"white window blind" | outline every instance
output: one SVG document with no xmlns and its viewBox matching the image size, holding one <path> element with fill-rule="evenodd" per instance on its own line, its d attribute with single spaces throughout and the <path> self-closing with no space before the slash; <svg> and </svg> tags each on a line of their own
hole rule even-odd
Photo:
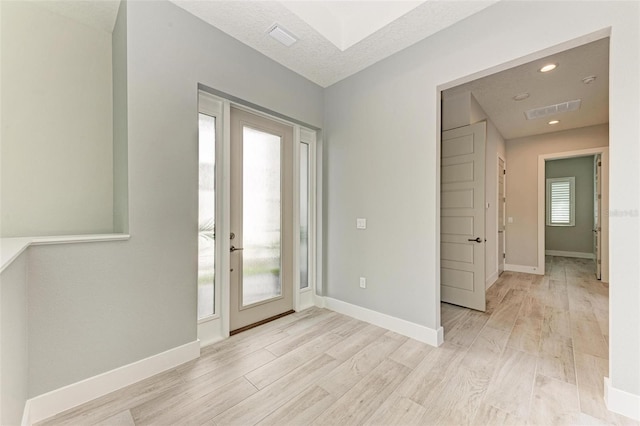
<svg viewBox="0 0 640 426">
<path fill-rule="evenodd" d="M 555 178 L 547 179 L 547 226 L 575 226 L 575 177 L 565 177 L 563 178 Z"/>
</svg>

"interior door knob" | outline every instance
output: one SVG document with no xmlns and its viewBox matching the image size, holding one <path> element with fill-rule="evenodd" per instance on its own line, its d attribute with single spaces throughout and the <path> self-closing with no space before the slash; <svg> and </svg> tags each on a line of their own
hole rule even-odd
<svg viewBox="0 0 640 426">
<path fill-rule="evenodd" d="M 474 239 L 468 239 L 468 241 L 472 242 L 476 241 L 474 242 L 481 243 L 482 241 L 483 240 L 479 237 L 478 237 Z"/>
<path fill-rule="evenodd" d="M 234 252 L 239 250 L 243 250 L 243 248 L 236 248 L 236 247 L 232 245 L 230 248 L 230 252 Z"/>
</svg>

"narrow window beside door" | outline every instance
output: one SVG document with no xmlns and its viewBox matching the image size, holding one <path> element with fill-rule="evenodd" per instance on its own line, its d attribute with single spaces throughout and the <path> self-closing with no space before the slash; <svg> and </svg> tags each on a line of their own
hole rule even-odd
<svg viewBox="0 0 640 426">
<path fill-rule="evenodd" d="M 214 315 L 215 297 L 215 196 L 215 159 L 216 125 L 215 117 L 199 113 L 199 188 L 198 201 L 199 205 L 198 226 L 198 304 L 197 308 L 198 320 Z"/>
<path fill-rule="evenodd" d="M 300 289 L 309 288 L 309 225 L 310 221 L 309 198 L 309 144 L 302 142 L 300 144 Z"/>
</svg>

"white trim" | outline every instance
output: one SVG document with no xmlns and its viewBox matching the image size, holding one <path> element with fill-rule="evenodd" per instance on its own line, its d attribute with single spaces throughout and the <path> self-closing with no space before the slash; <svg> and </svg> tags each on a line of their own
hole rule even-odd
<svg viewBox="0 0 640 426">
<path fill-rule="evenodd" d="M 486 279 L 485 284 L 485 289 L 489 289 L 497 280 L 499 276 L 499 272 L 497 271 L 496 271 L 493 273 Z"/>
<path fill-rule="evenodd" d="M 197 329 L 197 333 L 201 348 L 218 342 L 224 340 L 227 336 L 222 335 L 222 322 L 221 317 L 217 315 L 198 321 Z"/>
<path fill-rule="evenodd" d="M 506 225 L 506 201 L 501 200 L 500 199 L 500 185 L 499 164 L 501 159 L 504 167 L 503 180 L 503 189 L 504 199 L 506 200 L 506 173 L 507 167 L 506 160 L 499 152 L 497 155 L 497 162 L 498 174 L 496 194 L 496 209 L 497 227 L 496 225 L 497 235 L 496 253 L 497 259 L 497 274 L 500 275 L 500 267 L 501 263 L 503 272 L 506 261 L 506 226 L 504 228 L 502 234 L 500 234 L 500 216 L 499 218 L 500 203 L 503 203 L 503 215 L 502 222 Z M 500 238 L 503 238 L 503 253 L 500 253 Z M 488 289 L 494 283 L 490 283 L 486 288 Z"/>
<path fill-rule="evenodd" d="M 31 412 L 31 403 L 29 399 L 25 402 L 22 419 L 20 425 L 23 426 L 31 426 L 32 424 L 30 412 Z"/>
<path fill-rule="evenodd" d="M 545 255 L 554 256 L 589 259 L 594 259 L 595 255 L 592 253 L 579 252 L 569 251 L 549 250 L 545 250 Z"/>
<path fill-rule="evenodd" d="M 505 263 L 504 268 L 505 266 L 505 271 L 525 273 L 541 275 L 544 275 L 544 270 L 541 271 L 539 268 L 533 266 L 529 266 L 509 264 Z"/>
<path fill-rule="evenodd" d="M 30 246 L 35 245 L 63 244 L 78 243 L 102 242 L 115 241 L 124 241 L 130 238 L 130 234 L 87 234 L 85 235 L 40 236 L 30 237 L 4 238 L 0 239 L 0 243 L 1 263 L 0 272 L 4 271 L 20 254 Z"/>
<path fill-rule="evenodd" d="M 608 410 L 617 413 L 635 420 L 640 421 L 640 395 L 633 394 L 613 387 L 609 378 L 605 376 L 604 381 L 604 399 Z"/>
<path fill-rule="evenodd" d="M 293 262 L 293 309 L 297 312 L 302 310 L 300 300 L 300 265 L 299 261 L 300 251 L 300 164 L 300 154 L 301 132 L 300 126 L 294 124 L 293 131 L 293 153 L 292 157 L 293 179 L 292 185 L 293 211 L 293 234 L 292 232 Z"/>
<path fill-rule="evenodd" d="M 230 235 L 231 229 L 230 221 L 231 221 L 230 199 L 231 191 L 230 185 L 231 177 L 231 153 L 231 102 L 225 99 L 223 102 L 223 135 L 221 162 L 222 166 L 221 168 L 222 178 L 219 190 L 222 202 L 218 204 L 220 211 L 220 217 L 218 221 L 222 235 Z M 230 295 L 231 291 L 230 284 L 231 277 L 230 270 L 230 239 L 221 237 L 220 242 L 218 255 L 220 259 L 221 292 L 220 295 L 221 335 L 228 338 L 230 334 Z"/>
<path fill-rule="evenodd" d="M 165 371 L 169 370 L 194 359 L 200 357 L 200 344 L 197 340 L 186 344 L 118 368 L 38 396 L 26 401 L 30 405 L 28 419 L 32 423 L 36 423 L 67 410 L 85 403 Z"/>
<path fill-rule="evenodd" d="M 307 288 L 299 291 L 299 300 L 297 308 L 295 309 L 297 312 L 302 311 L 311 307 L 316 306 L 316 303 L 313 290 L 311 288 Z"/>
<path fill-rule="evenodd" d="M 420 341 L 436 347 L 443 343 L 443 328 L 440 326 L 437 330 L 372 310 L 328 297 L 324 297 L 324 303 L 326 308 L 333 311 L 355 318 Z"/>
</svg>

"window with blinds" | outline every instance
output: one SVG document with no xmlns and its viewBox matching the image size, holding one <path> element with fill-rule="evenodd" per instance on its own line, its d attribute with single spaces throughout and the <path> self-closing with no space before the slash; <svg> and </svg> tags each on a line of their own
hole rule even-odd
<svg viewBox="0 0 640 426">
<path fill-rule="evenodd" d="M 547 206 L 546 223 L 549 226 L 575 226 L 575 177 L 564 177 L 562 178 L 550 178 L 546 180 L 546 208 Z"/>
</svg>

